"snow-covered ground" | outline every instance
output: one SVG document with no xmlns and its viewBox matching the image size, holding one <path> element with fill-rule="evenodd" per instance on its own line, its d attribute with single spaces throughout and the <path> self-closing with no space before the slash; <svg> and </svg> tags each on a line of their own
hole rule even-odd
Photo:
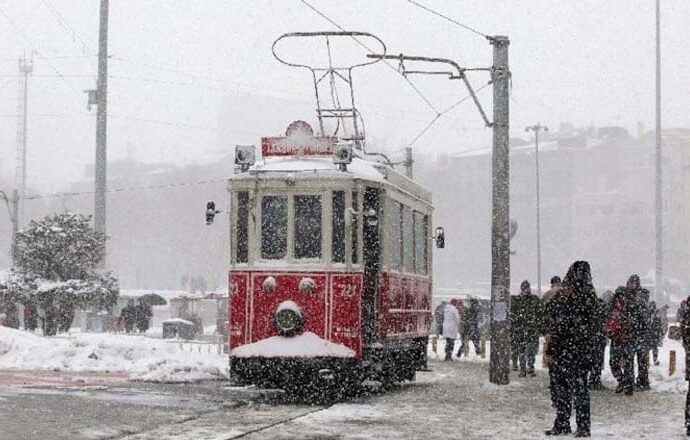
<svg viewBox="0 0 690 440">
<path fill-rule="evenodd" d="M 28 332 L 0 326 L 0 369 L 17 370 L 50 370 L 68 372 L 110 372 L 127 373 L 132 380 L 159 382 L 186 382 L 209 379 L 227 378 L 228 360 L 227 355 L 217 353 L 217 350 L 189 350 L 186 345 L 138 335 L 75 333 L 68 337 L 44 337 Z"/>
</svg>

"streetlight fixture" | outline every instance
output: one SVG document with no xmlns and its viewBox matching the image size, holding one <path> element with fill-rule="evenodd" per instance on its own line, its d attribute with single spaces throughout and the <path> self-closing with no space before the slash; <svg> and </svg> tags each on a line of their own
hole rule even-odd
<svg viewBox="0 0 690 440">
<path fill-rule="evenodd" d="M 524 131 L 528 132 L 533 131 L 535 136 L 535 163 L 536 185 L 536 221 L 537 243 L 537 284 L 539 297 L 542 292 L 541 287 L 541 254 L 540 231 L 540 192 L 539 169 L 539 134 L 541 131 L 548 132 L 548 127 L 539 123 L 532 126 L 527 126 Z"/>
</svg>

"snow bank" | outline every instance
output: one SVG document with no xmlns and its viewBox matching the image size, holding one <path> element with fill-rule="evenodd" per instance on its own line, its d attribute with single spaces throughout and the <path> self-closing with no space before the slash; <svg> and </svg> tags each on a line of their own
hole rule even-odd
<svg viewBox="0 0 690 440">
<path fill-rule="evenodd" d="M 0 327 L 0 369 L 43 370 L 74 372 L 128 372 L 130 379 L 155 382 L 189 382 L 208 379 L 221 379 L 227 377 L 227 357 L 214 353 L 185 352 L 178 343 L 171 343 L 142 336 L 99 334 L 77 334 L 68 338 L 57 337 L 51 338 L 39 336 L 23 331 Z"/>
<path fill-rule="evenodd" d="M 355 356 L 355 352 L 346 346 L 334 343 L 323 339 L 311 332 L 306 332 L 300 335 L 292 337 L 275 336 L 251 344 L 243 345 L 232 350 L 231 356 L 238 357 L 330 357 L 336 357 L 343 358 Z"/>
</svg>

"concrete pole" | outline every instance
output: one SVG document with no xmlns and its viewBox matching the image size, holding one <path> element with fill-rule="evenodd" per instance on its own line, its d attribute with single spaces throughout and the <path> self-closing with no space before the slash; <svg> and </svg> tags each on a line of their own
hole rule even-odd
<svg viewBox="0 0 690 440">
<path fill-rule="evenodd" d="M 663 181 L 662 162 L 661 110 L 661 57 L 660 28 L 661 24 L 660 17 L 660 1 L 656 0 L 656 111 L 656 125 L 655 132 L 656 136 L 655 149 L 655 252 L 656 261 L 655 266 L 655 291 L 653 299 L 658 300 L 662 298 L 663 280 L 663 235 L 662 231 L 663 221 L 662 185 Z"/>
<path fill-rule="evenodd" d="M 96 148 L 95 166 L 94 170 L 95 174 L 94 226 L 96 231 L 106 234 L 106 204 L 107 160 L 107 102 L 108 36 L 108 20 L 109 0 L 100 0 L 100 9 L 99 39 L 98 62 L 98 71 L 96 97 L 97 105 Z M 105 254 L 101 264 L 105 267 Z"/>
<path fill-rule="evenodd" d="M 509 384 L 510 338 L 510 323 L 509 319 L 510 299 L 510 255 L 509 232 L 509 95 L 510 73 L 508 66 L 508 47 L 510 42 L 507 36 L 496 36 L 489 39 L 493 47 L 493 68 L 492 72 L 493 92 L 493 152 L 492 175 L 492 243 L 491 300 L 491 328 L 490 383 Z"/>
<path fill-rule="evenodd" d="M 413 165 L 412 148 L 410 147 L 406 147 L 405 150 L 405 160 L 404 164 L 405 168 L 405 174 L 409 179 L 413 179 Z"/>
</svg>

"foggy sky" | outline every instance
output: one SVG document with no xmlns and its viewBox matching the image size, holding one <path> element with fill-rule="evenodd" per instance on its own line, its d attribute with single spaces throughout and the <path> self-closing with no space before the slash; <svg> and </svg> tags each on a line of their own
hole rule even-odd
<svg viewBox="0 0 690 440">
<path fill-rule="evenodd" d="M 260 136 L 280 134 L 263 132 L 259 113 L 255 125 L 222 120 L 223 103 L 234 102 L 233 96 L 268 96 L 288 98 L 303 106 L 314 101 L 308 74 L 278 64 L 270 53 L 271 42 L 283 32 L 335 29 L 299 1 L 161 0 L 112 0 L 110 13 L 109 158 L 133 157 L 148 162 L 191 162 L 210 152 L 227 149 L 239 142 L 257 142 Z M 539 121 L 556 128 L 559 122 L 572 122 L 578 125 L 622 125 L 633 131 L 638 119 L 653 129 L 654 105 L 654 0 L 629 0 L 561 2 L 542 0 L 504 0 L 446 1 L 420 0 L 420 2 L 490 35 L 507 35 L 511 38 L 510 59 L 513 81 L 511 128 L 515 136 L 524 136 L 524 126 Z M 87 113 L 84 89 L 95 88 L 98 0 L 0 0 L 0 131 L 0 181 L 12 181 L 14 173 L 17 96 L 17 55 L 35 49 L 35 69 L 29 92 L 28 184 L 39 191 L 61 191 L 70 182 L 84 180 L 84 165 L 94 160 L 95 110 Z M 309 0 L 313 5 L 347 29 L 374 32 L 386 42 L 390 52 L 451 58 L 466 66 L 490 66 L 491 46 L 483 39 L 401 0 L 361 1 Z M 391 151 L 404 147 L 434 115 L 397 73 L 379 64 L 355 76 L 357 98 L 367 122 L 367 134 Z M 688 127 L 687 106 L 690 99 L 689 59 L 686 27 L 690 17 L 690 3 L 683 0 L 662 1 L 663 113 L 664 127 Z M 469 101 L 443 117 L 416 145 L 418 153 L 455 152 L 489 145 L 492 136 Z M 438 78 L 411 78 L 440 110 L 466 95 L 460 83 Z M 491 94 L 487 88 L 479 96 L 488 113 L 491 109 Z M 470 76 L 477 88 L 489 79 L 485 73 Z"/>
</svg>

